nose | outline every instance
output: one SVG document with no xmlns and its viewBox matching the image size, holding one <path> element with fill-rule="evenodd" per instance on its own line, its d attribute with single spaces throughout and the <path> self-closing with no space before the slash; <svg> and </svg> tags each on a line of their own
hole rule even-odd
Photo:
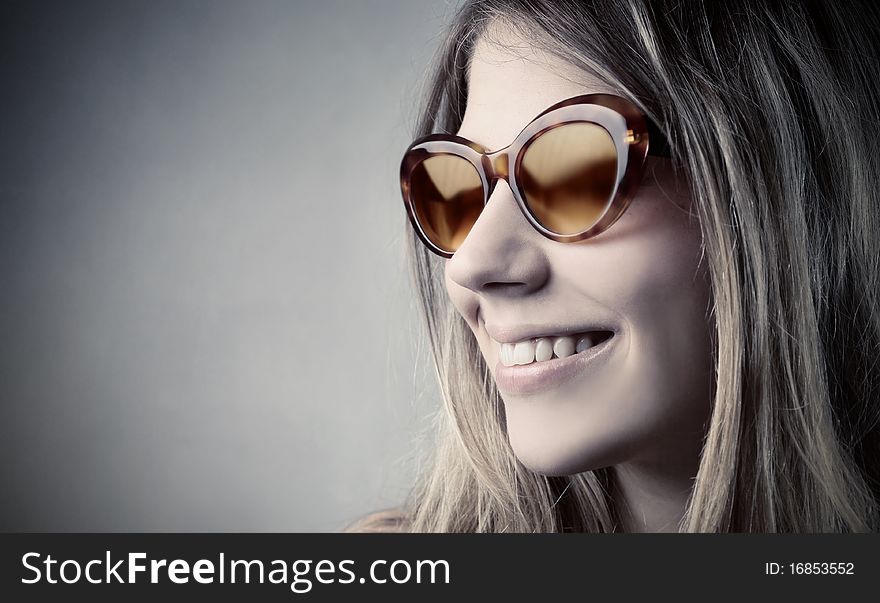
<svg viewBox="0 0 880 603">
<path fill-rule="evenodd" d="M 543 248 L 547 243 L 552 243 L 533 228 L 521 211 L 506 181 L 499 179 L 486 205 L 465 239 L 446 264 L 447 278 L 460 285 L 478 293 L 494 292 L 509 295 L 525 295 L 541 288 L 549 278 L 549 266 Z"/>
</svg>

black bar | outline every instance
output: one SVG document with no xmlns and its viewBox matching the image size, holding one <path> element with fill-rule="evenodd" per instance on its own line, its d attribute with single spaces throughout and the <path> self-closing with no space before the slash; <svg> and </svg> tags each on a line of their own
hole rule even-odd
<svg viewBox="0 0 880 603">
<path fill-rule="evenodd" d="M 629 600 L 639 597 L 721 598 L 779 593 L 789 600 L 794 596 L 830 597 L 874 591 L 878 569 L 879 535 L 568 535 L 255 534 L 0 534 L 0 592 L 7 601 L 70 599 L 96 601 L 142 600 L 189 601 L 202 599 L 263 601 L 322 600 L 449 600 L 450 596 L 466 597 L 466 601 L 512 597 L 516 600 L 575 596 L 586 601 L 598 596 Z M 105 582 L 108 550 L 112 565 L 120 562 L 110 584 L 89 584 L 83 574 L 76 584 L 46 583 L 46 555 L 52 555 L 52 579 L 59 580 L 59 563 L 66 560 L 65 577 L 70 580 L 92 560 L 90 578 Z M 230 584 L 230 565 L 232 561 L 263 561 L 263 584 L 258 579 L 258 564 L 252 564 L 250 583 L 244 584 L 244 565 L 236 565 L 236 583 Z M 145 552 L 144 571 L 137 573 L 133 584 L 117 583 L 128 578 L 128 554 Z M 189 581 L 180 585 L 170 581 L 166 566 L 178 558 L 187 564 L 177 563 L 175 577 Z M 443 565 L 436 563 L 433 584 L 425 560 L 448 562 L 448 583 Z M 32 553 L 26 562 L 40 571 L 40 583 L 24 585 L 23 581 L 36 579 L 36 572 L 23 564 L 23 556 Z M 156 568 L 157 584 L 150 583 L 152 561 L 167 560 Z M 197 583 L 192 568 L 202 559 L 200 578 L 210 584 Z M 378 560 L 372 575 L 386 583 L 372 583 L 369 567 Z M 300 574 L 292 591 L 294 561 Z M 271 569 L 278 570 L 274 577 L 280 584 L 269 583 Z M 399 584 L 393 581 L 405 579 L 408 568 L 410 582 Z M 317 561 L 324 560 L 320 574 L 319 582 Z M 416 583 L 416 572 L 421 570 L 422 582 Z M 220 584 L 219 566 L 226 568 Z M 210 561 L 214 573 L 206 572 Z"/>
</svg>

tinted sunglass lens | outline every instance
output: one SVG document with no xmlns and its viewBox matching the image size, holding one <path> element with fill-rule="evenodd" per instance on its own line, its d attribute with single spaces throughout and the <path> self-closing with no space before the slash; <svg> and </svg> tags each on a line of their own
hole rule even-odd
<svg viewBox="0 0 880 603">
<path fill-rule="evenodd" d="M 581 233 L 596 224 L 609 207 L 617 180 L 617 150 L 609 133 L 599 125 L 585 122 L 572 122 L 549 129 L 533 140 L 524 152 L 520 168 L 519 178 L 525 199 L 535 218 L 547 229 L 555 233 L 565 235 Z"/>
<path fill-rule="evenodd" d="M 484 193 L 481 179 L 474 165 L 462 157 L 449 154 L 438 154 L 427 158 L 416 166 L 410 174 L 410 196 L 418 223 L 427 237 L 443 251 L 453 252 L 459 247 L 477 219 L 484 205 Z"/>
</svg>

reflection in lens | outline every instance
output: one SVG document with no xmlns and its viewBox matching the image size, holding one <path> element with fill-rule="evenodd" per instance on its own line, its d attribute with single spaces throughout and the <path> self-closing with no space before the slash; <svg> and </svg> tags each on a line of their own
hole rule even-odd
<svg viewBox="0 0 880 603">
<path fill-rule="evenodd" d="M 585 231 L 597 223 L 609 206 L 616 183 L 617 171 L 617 151 L 611 136 L 604 128 L 592 123 L 576 122 L 562 125 L 548 130 L 533 140 L 524 153 L 520 169 L 519 179 L 526 202 L 537 220 L 547 229 L 558 234 L 575 234 Z"/>
<path fill-rule="evenodd" d="M 467 160 L 459 156 L 447 154 L 439 154 L 427 158 L 414 168 L 410 176 L 411 197 L 419 224 L 429 239 L 442 249 L 451 252 L 455 251 L 463 241 L 478 217 L 484 205 L 484 196 L 482 182 L 476 168 Z"/>
</svg>

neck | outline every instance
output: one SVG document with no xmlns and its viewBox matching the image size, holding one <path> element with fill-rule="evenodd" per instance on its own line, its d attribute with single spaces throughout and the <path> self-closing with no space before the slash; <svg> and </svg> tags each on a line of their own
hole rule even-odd
<svg viewBox="0 0 880 603">
<path fill-rule="evenodd" d="M 611 498 L 618 512 L 621 532 L 678 532 L 699 469 L 704 437 L 707 427 L 702 416 L 697 416 L 690 420 L 684 420 L 674 429 L 654 441 L 652 446 L 640 455 L 611 467 Z"/>
<path fill-rule="evenodd" d="M 622 532 L 677 532 L 691 491 L 696 470 L 655 466 L 636 462 L 614 465 L 614 499 L 619 511 Z"/>
</svg>

